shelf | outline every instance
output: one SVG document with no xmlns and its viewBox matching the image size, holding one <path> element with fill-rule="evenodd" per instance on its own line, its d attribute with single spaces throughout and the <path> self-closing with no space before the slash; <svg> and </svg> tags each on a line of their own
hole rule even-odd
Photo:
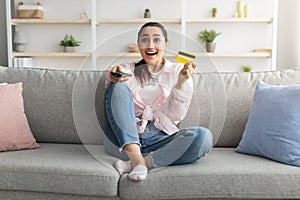
<svg viewBox="0 0 300 200">
<path fill-rule="evenodd" d="M 194 54 L 197 56 L 202 57 L 206 57 L 208 56 L 214 58 L 271 58 L 271 56 L 272 56 L 270 52 L 261 52 L 257 53 L 251 52 L 247 52 L 245 53 L 206 53 Z"/>
<path fill-rule="evenodd" d="M 118 34 L 125 29 L 129 31 L 134 27 L 139 26 L 148 22 L 156 21 L 171 27 L 170 31 L 175 28 L 179 35 L 189 37 L 196 40 L 199 26 L 203 27 L 221 29 L 226 35 L 223 45 L 217 53 L 206 53 L 204 49 L 192 48 L 190 52 L 197 56 L 197 61 L 210 60 L 225 62 L 224 68 L 231 65 L 237 65 L 238 62 L 246 63 L 247 59 L 254 63 L 262 63 L 265 67 L 270 64 L 273 69 L 276 64 L 276 60 L 277 44 L 278 2 L 272 0 L 262 5 L 253 2 L 253 6 L 260 6 L 267 12 L 261 12 L 255 9 L 248 18 L 236 18 L 232 15 L 219 15 L 214 19 L 208 14 L 200 16 L 198 12 L 204 12 L 214 6 L 219 6 L 227 12 L 236 8 L 227 7 L 223 4 L 215 5 L 208 0 L 201 2 L 196 1 L 194 6 L 202 8 L 199 10 L 189 10 L 187 1 L 179 1 L 170 9 L 165 9 L 170 7 L 170 2 L 164 2 L 161 9 L 171 13 L 164 16 L 159 13 L 154 13 L 153 18 L 143 18 L 144 4 L 140 4 L 139 0 L 134 0 L 133 4 L 125 9 L 127 14 L 122 16 L 113 14 L 115 12 L 124 12 L 124 8 L 111 9 L 114 3 L 112 2 L 108 5 L 102 0 L 88 0 L 77 5 L 69 5 L 71 10 L 77 10 L 74 16 L 71 11 L 55 10 L 59 6 L 53 3 L 46 8 L 51 8 L 53 12 L 48 12 L 46 18 L 42 19 L 18 19 L 16 11 L 17 0 L 5 0 L 6 4 L 7 39 L 8 65 L 12 67 L 13 57 L 31 57 L 39 63 L 56 63 L 62 59 L 67 62 L 77 65 L 79 59 L 84 59 L 90 57 L 92 69 L 96 69 L 98 65 L 97 62 L 101 62 L 107 59 L 113 59 L 120 58 L 120 63 L 124 61 L 141 59 L 140 53 L 128 53 L 126 46 L 132 42 L 131 36 L 122 35 L 122 41 L 111 44 L 110 53 L 103 49 L 104 53 L 96 52 L 98 42 L 107 39 L 111 36 Z M 62 33 L 69 33 L 78 34 L 82 41 L 87 42 L 88 48 L 80 50 L 85 52 L 64 53 L 61 48 L 52 48 Z M 35 52 L 14 52 L 14 32 L 19 30 L 32 37 L 27 49 L 31 49 Z M 179 49 L 188 49 L 189 44 L 185 37 L 177 38 L 176 34 L 175 42 Z M 41 51 L 36 51 L 34 47 L 40 45 L 39 42 L 45 35 L 49 38 L 48 47 L 43 48 Z M 176 52 L 169 51 L 165 51 L 165 58 L 175 61 Z M 88 19 L 81 19 L 81 12 L 84 8 L 87 9 Z M 242 43 L 231 37 L 231 33 L 241 36 Z M 60 1 L 61 7 L 68 7 L 68 2 Z M 257 51 L 251 51 L 253 47 L 266 47 L 269 49 L 257 49 Z M 253 42 L 258 37 L 266 38 L 266 40 L 261 39 Z M 228 44 L 234 48 L 229 50 Z M 122 0 L 117 0 L 117 3 L 122 2 Z M 101 10 L 101 15 L 97 12 Z M 243 49 L 239 48 L 242 44 Z"/>
<path fill-rule="evenodd" d="M 91 22 L 91 20 L 89 19 L 84 20 L 82 19 L 13 19 L 11 20 L 12 24 L 46 24 L 90 24 Z"/>
<path fill-rule="evenodd" d="M 71 53 L 63 52 L 13 52 L 13 56 L 16 57 L 86 57 L 91 55 L 91 53 L 85 52 L 69 52 Z"/>
<path fill-rule="evenodd" d="M 131 53 L 127 52 L 113 53 L 99 53 L 101 52 L 97 53 L 97 57 L 119 57 L 134 58 L 141 57 L 140 53 Z M 175 57 L 176 55 L 168 53 L 165 53 L 165 57 Z"/>
<path fill-rule="evenodd" d="M 188 23 L 272 23 L 272 18 L 203 18 L 201 19 L 186 19 L 187 24 Z M 13 24 L 90 24 L 92 20 L 88 19 L 85 20 L 81 19 L 13 19 L 11 20 Z M 176 23 L 180 24 L 182 20 L 178 18 L 179 19 L 170 19 L 148 18 L 137 18 L 129 19 L 115 18 L 112 18 L 108 19 L 99 19 L 97 20 L 97 24 L 103 24 L 108 23 L 112 24 L 127 23 L 144 23 L 152 21 L 157 21 L 163 23 Z"/>
<path fill-rule="evenodd" d="M 197 57 L 203 57 L 222 58 L 269 58 L 272 56 L 270 52 L 261 52 L 253 53 L 255 52 L 237 53 L 225 53 L 219 52 L 221 53 L 216 52 L 218 53 L 192 53 Z M 122 53 L 99 53 L 98 52 L 97 57 L 125 57 L 130 58 L 130 57 L 134 58 L 137 57 L 141 57 L 139 53 L 131 53 L 126 52 Z M 168 53 L 167 54 L 166 52 L 165 57 L 175 57 L 176 55 Z"/>
<path fill-rule="evenodd" d="M 186 22 L 189 23 L 272 23 L 273 19 L 271 18 L 203 18 L 201 19 L 186 19 Z"/>
<path fill-rule="evenodd" d="M 176 23 L 180 24 L 181 23 L 181 19 L 168 19 L 150 18 L 135 18 L 131 19 L 117 18 L 111 18 L 109 19 L 98 19 L 97 22 L 98 26 L 100 24 L 108 23 L 112 24 L 127 23 L 144 23 L 152 21 L 155 21 L 163 23 Z"/>
<path fill-rule="evenodd" d="M 219 52 L 221 53 L 192 53 L 197 57 L 202 57 L 223 58 L 270 58 L 272 53 L 268 52 L 262 52 L 256 53 L 252 52 L 240 53 L 225 53 Z M 15 57 L 87 57 L 91 55 L 91 53 L 85 52 L 75 52 L 71 53 L 61 52 L 14 52 L 13 55 Z M 139 53 L 132 53 L 125 52 L 121 53 L 97 53 L 97 57 L 119 57 L 134 58 L 141 57 Z M 165 53 L 165 57 L 175 57 L 176 55 L 169 53 Z"/>
</svg>

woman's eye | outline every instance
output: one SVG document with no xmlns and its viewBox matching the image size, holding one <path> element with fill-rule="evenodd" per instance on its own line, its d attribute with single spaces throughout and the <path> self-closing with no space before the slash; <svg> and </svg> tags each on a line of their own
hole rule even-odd
<svg viewBox="0 0 300 200">
<path fill-rule="evenodd" d="M 143 38 L 142 41 L 144 43 L 145 43 L 149 41 L 147 38 Z"/>
<path fill-rule="evenodd" d="M 162 41 L 158 38 L 153 40 L 155 41 L 153 42 L 158 42 Z"/>
</svg>

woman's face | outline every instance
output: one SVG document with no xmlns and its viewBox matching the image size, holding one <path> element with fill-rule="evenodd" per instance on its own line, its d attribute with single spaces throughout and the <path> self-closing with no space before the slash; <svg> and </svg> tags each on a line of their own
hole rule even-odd
<svg viewBox="0 0 300 200">
<path fill-rule="evenodd" d="M 162 61 L 164 50 L 165 50 L 167 46 L 167 41 L 166 43 L 165 38 L 160 28 L 156 27 L 149 26 L 142 29 L 141 33 L 138 39 L 138 45 L 140 52 L 141 55 L 147 64 L 153 65 L 156 64 L 160 64 Z"/>
</svg>

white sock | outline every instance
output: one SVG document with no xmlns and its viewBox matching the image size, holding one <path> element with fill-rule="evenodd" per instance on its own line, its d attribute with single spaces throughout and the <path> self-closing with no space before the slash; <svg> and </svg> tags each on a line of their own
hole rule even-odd
<svg viewBox="0 0 300 200">
<path fill-rule="evenodd" d="M 146 179 L 147 173 L 148 175 L 148 170 L 146 166 L 144 165 L 138 165 L 128 174 L 128 178 L 131 180 L 136 181 L 141 181 L 145 179 Z"/>
<path fill-rule="evenodd" d="M 129 161 L 118 160 L 114 165 L 114 166 L 121 176 L 124 173 L 128 173 L 132 171 L 132 169 L 131 162 Z"/>
</svg>

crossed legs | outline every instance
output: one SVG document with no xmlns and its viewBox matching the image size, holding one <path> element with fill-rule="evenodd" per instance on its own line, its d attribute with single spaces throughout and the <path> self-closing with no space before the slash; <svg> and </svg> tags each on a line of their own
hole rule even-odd
<svg viewBox="0 0 300 200">
<path fill-rule="evenodd" d="M 115 147 L 119 148 L 119 153 L 124 151 L 129 159 L 129 161 L 118 160 L 114 165 L 114 166 L 120 174 L 128 173 L 128 179 L 139 181 L 145 179 L 149 170 L 155 167 L 162 167 L 166 166 L 191 163 L 207 154 L 212 149 L 212 135 L 208 129 L 201 127 L 195 127 L 181 130 L 177 133 L 172 135 L 168 135 L 158 130 L 153 130 L 159 134 L 154 134 L 153 138 L 149 138 L 150 143 L 145 140 L 145 144 L 140 144 L 144 141 L 139 138 L 135 121 L 134 110 L 134 105 L 131 92 L 125 83 L 112 83 L 107 90 L 105 96 L 105 135 Z M 148 154 L 147 156 L 143 157 L 142 151 Z"/>
</svg>

